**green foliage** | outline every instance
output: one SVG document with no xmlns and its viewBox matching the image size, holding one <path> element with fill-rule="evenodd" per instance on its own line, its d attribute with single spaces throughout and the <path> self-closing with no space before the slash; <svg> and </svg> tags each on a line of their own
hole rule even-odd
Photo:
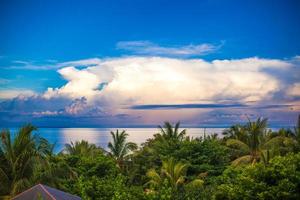
<svg viewBox="0 0 300 200">
<path fill-rule="evenodd" d="M 71 142 L 70 144 L 65 144 L 65 149 L 61 152 L 63 153 L 72 155 L 85 156 L 93 156 L 98 153 L 104 150 L 98 147 L 97 148 L 95 144 L 91 144 L 86 141 L 82 140 L 83 141 L 76 141 L 75 143 Z"/>
<path fill-rule="evenodd" d="M 272 159 L 267 166 L 266 166 L 261 163 L 244 167 L 229 167 L 220 178 L 221 182 L 217 189 L 217 192 L 215 196 L 216 199 L 300 199 L 300 154 L 290 154 L 284 157 L 279 156 Z"/>
<path fill-rule="evenodd" d="M 164 181 L 164 179 L 167 179 L 169 184 L 171 187 L 173 191 L 177 191 L 181 185 L 185 182 L 185 178 L 187 166 L 187 164 L 179 163 L 181 162 L 176 163 L 173 158 L 170 158 L 170 159 L 163 161 L 161 171 L 159 175 L 154 169 L 150 169 L 147 173 L 147 175 L 150 180 L 148 183 L 153 188 L 158 188 Z"/>
<path fill-rule="evenodd" d="M 183 135 L 185 134 L 179 134 L 183 137 L 165 137 L 162 135 L 173 135 L 171 134 L 165 134 L 164 132 L 155 135 L 153 139 L 149 139 L 146 143 L 143 144 L 141 149 L 134 154 L 132 158 L 132 165 L 130 169 L 133 173 L 130 177 L 133 183 L 141 185 L 145 184 L 148 181 L 144 175 L 150 169 L 154 169 L 159 170 L 162 164 L 161 160 L 165 160 L 172 157 L 179 161 L 186 163 L 189 163 L 187 170 L 187 179 L 192 179 L 197 178 L 201 173 L 202 177 L 209 173 L 209 177 L 221 174 L 230 161 L 229 159 L 228 148 L 222 144 L 222 141 L 212 137 L 207 137 L 204 139 L 191 139 Z"/>
<path fill-rule="evenodd" d="M 228 148 L 221 144 L 220 140 L 207 138 L 205 139 L 187 140 L 183 142 L 178 149 L 174 151 L 173 156 L 179 160 L 190 163 L 188 170 L 188 175 L 192 176 L 193 175 L 198 175 L 201 173 L 207 173 L 210 175 L 218 175 L 222 173 L 225 168 L 230 162 L 228 152 Z"/>
<path fill-rule="evenodd" d="M 171 123 L 167 122 L 165 122 L 163 126 L 159 126 L 160 132 L 160 134 L 156 135 L 162 139 L 167 140 L 172 139 L 181 141 L 182 140 L 183 140 L 186 134 L 186 129 L 179 131 L 180 123 L 181 122 L 177 122 L 174 127 L 173 127 Z"/>
<path fill-rule="evenodd" d="M 189 138 L 186 134 L 186 130 L 179 127 L 180 123 L 172 124 L 165 122 L 163 126 L 159 126 L 159 132 L 149 139 L 139 148 L 134 143 L 127 141 L 128 134 L 124 131 L 111 132 L 113 142 L 109 143 L 107 152 L 93 144 L 83 141 L 67 144 L 62 152 L 58 154 L 53 153 L 54 145 L 49 144 L 48 141 L 31 133 L 37 129 L 30 125 L 23 126 L 12 138 L 10 131 L 5 130 L 1 131 L 0 150 L 0 199 L 9 199 L 16 194 L 39 182 L 82 197 L 87 200 L 100 199 L 127 200 L 136 199 L 161 200 L 238 199 L 300 199 L 300 147 L 300 117 L 299 125 L 292 129 L 281 129 L 277 131 L 267 130 L 267 119 L 259 119 L 255 121 L 249 121 L 244 125 L 235 125 L 224 131 L 224 137 L 208 136 L 201 138 Z"/>
<path fill-rule="evenodd" d="M 124 168 L 124 160 L 125 162 L 128 158 L 130 152 L 137 149 L 137 145 L 136 144 L 131 142 L 127 142 L 127 139 L 128 135 L 124 130 L 120 133 L 119 134 L 119 130 L 117 130 L 116 133 L 112 132 L 111 133 L 113 141 L 108 143 L 108 147 L 110 151 L 109 153 L 117 162 L 118 166 L 122 169 Z"/>
<path fill-rule="evenodd" d="M 36 168 L 39 166 L 46 166 L 47 164 L 46 156 L 51 152 L 51 146 L 46 140 L 41 138 L 37 135 L 33 135 L 32 133 L 37 128 L 29 124 L 20 128 L 13 139 L 10 132 L 6 130 L 1 131 L 0 150 L 0 192 L 0 196 L 5 195 L 9 195 L 13 196 L 18 193 L 26 189 L 35 183 L 34 177 L 35 177 Z"/>
<path fill-rule="evenodd" d="M 81 176 L 77 182 L 75 183 L 75 187 L 80 191 L 79 195 L 84 199 L 89 200 L 95 199 L 110 200 L 137 200 L 141 199 L 141 200 L 145 198 L 142 188 L 132 187 L 128 187 L 126 184 L 125 178 L 121 175 L 119 175 L 115 177 L 110 177 L 102 178 L 94 176 L 93 176 L 89 178 Z"/>
<path fill-rule="evenodd" d="M 62 189 L 71 193 L 76 194 L 80 196 L 84 199 L 139 199 L 143 199 L 144 194 L 141 187 L 129 187 L 126 184 L 126 177 L 120 174 L 120 169 L 116 166 L 115 161 L 112 157 L 106 156 L 103 152 L 99 152 L 92 157 L 91 156 L 73 155 L 61 155 L 61 156 L 68 166 L 72 166 L 72 170 L 77 174 L 78 178 L 65 180 Z"/>
<path fill-rule="evenodd" d="M 291 131 L 283 129 L 281 129 L 277 132 L 272 132 L 269 130 L 267 130 L 267 119 L 260 118 L 255 121 L 250 121 L 243 126 L 233 126 L 229 129 L 224 132 L 226 145 L 231 148 L 231 152 L 234 159 L 232 163 L 234 165 L 248 164 L 251 163 L 253 164 L 257 162 L 262 161 L 267 164 L 270 158 L 279 155 L 284 155 L 290 152 L 292 152 L 296 149 L 297 143 L 292 136 Z"/>
<path fill-rule="evenodd" d="M 186 195 L 190 194 L 199 189 L 202 188 L 204 181 L 199 179 L 196 179 L 188 183 L 186 179 L 186 171 L 189 165 L 179 162 L 175 162 L 174 158 L 172 158 L 163 161 L 160 173 L 157 173 L 154 169 L 150 169 L 147 173 L 147 177 L 149 178 L 149 183 L 145 184 L 150 186 L 149 192 L 150 192 L 150 198 L 171 199 L 182 199 Z"/>
<path fill-rule="evenodd" d="M 60 188 L 64 189 L 64 184 L 65 180 L 72 180 L 76 178 L 77 176 L 76 172 L 72 169 L 64 159 L 64 157 L 60 156 L 56 156 L 52 155 L 52 156 L 47 157 L 47 164 L 39 164 L 35 169 L 34 177 L 33 179 L 35 183 L 40 183 L 51 186 L 56 188 Z"/>
</svg>

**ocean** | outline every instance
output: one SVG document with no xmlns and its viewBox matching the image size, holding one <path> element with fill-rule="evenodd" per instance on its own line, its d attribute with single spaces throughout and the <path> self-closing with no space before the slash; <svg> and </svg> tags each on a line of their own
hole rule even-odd
<svg viewBox="0 0 300 200">
<path fill-rule="evenodd" d="M 144 142 L 148 139 L 153 137 L 153 135 L 159 132 L 159 128 L 39 128 L 35 133 L 42 137 L 46 139 L 51 143 L 55 143 L 55 147 L 54 151 L 57 153 L 63 149 L 65 144 L 67 143 L 83 140 L 93 143 L 107 150 L 107 145 L 111 140 L 111 136 L 110 131 L 116 131 L 117 129 L 121 130 L 125 130 L 129 134 L 128 141 L 136 143 L 139 145 Z M 203 136 L 205 131 L 207 136 L 216 133 L 220 136 L 224 128 L 186 128 L 187 132 L 187 135 L 194 138 Z M 15 128 L 11 128 L 10 130 L 13 134 L 18 130 Z"/>
</svg>

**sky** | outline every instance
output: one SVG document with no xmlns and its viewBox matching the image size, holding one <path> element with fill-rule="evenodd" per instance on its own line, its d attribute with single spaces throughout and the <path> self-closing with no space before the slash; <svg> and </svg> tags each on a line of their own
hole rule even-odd
<svg viewBox="0 0 300 200">
<path fill-rule="evenodd" d="M 19 126 L 25 123 L 32 123 L 40 127 L 153 127 L 168 121 L 174 122 L 181 121 L 182 126 L 191 127 L 226 126 L 236 123 L 240 123 L 260 117 L 267 117 L 271 126 L 293 126 L 300 111 L 300 1 L 294 0 L 237 0 L 167 1 L 161 0 L 143 1 L 139 0 L 125 1 L 86 1 L 0 0 L 0 126 L 7 127 Z"/>
</svg>

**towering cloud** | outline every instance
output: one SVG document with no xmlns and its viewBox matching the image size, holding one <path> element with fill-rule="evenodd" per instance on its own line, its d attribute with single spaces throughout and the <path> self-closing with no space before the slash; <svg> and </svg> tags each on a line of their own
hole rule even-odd
<svg viewBox="0 0 300 200">
<path fill-rule="evenodd" d="M 238 119 L 248 113 L 250 117 L 260 114 L 263 108 L 266 115 L 278 112 L 287 113 L 299 111 L 299 88 L 300 82 L 297 78 L 299 71 L 298 62 L 296 58 L 290 60 L 264 59 L 255 57 L 242 59 L 205 61 L 201 59 L 184 59 L 160 57 L 125 57 L 105 59 L 91 59 L 67 62 L 58 64 L 60 68 L 57 72 L 68 82 L 57 88 L 49 88 L 42 94 L 26 99 L 28 105 L 38 100 L 43 101 L 40 105 L 47 105 L 44 110 L 39 106 L 38 110 L 31 106 L 32 110 L 27 110 L 25 114 L 31 113 L 35 116 L 50 116 L 87 117 L 113 119 L 109 123 L 115 120 L 129 120 L 140 123 L 155 123 L 160 120 L 182 120 L 186 122 L 197 123 L 204 121 L 210 122 L 210 119 L 223 117 L 225 120 Z M 25 101 L 17 98 L 14 104 L 9 101 L 2 103 L 2 111 L 10 111 L 13 106 Z M 57 104 L 52 108 L 49 104 L 54 101 L 59 101 L 64 103 Z M 183 110 L 178 114 L 177 109 L 189 109 L 189 111 Z M 274 111 L 269 112 L 270 108 Z"/>
<path fill-rule="evenodd" d="M 89 100 L 101 100 L 119 105 L 146 104 L 181 104 L 205 102 L 214 102 L 230 100 L 242 102 L 253 101 L 259 101 L 272 98 L 272 95 L 286 87 L 281 80 L 269 73 L 268 70 L 280 72 L 289 70 L 293 64 L 286 61 L 271 59 L 250 58 L 235 60 L 216 60 L 209 62 L 199 59 L 179 59 L 156 57 L 130 57 L 126 58 L 120 58 L 103 60 L 92 66 L 80 70 L 75 68 L 77 64 L 81 66 L 87 61 L 78 62 L 74 66 L 62 68 L 58 72 L 69 82 L 60 88 L 49 88 L 44 95 L 47 98 L 58 95 L 64 95 L 73 98 L 85 97 Z M 291 96 L 295 89 L 291 89 Z"/>
<path fill-rule="evenodd" d="M 44 95 L 44 97 L 49 98 L 62 95 L 63 96 L 67 96 L 71 98 L 75 98 L 79 96 L 87 97 L 95 96 L 97 93 L 97 88 L 98 86 L 101 82 L 97 75 L 92 73 L 87 70 L 79 70 L 73 67 L 66 67 L 59 70 L 58 71 L 63 77 L 65 79 L 69 82 L 60 88 L 53 89 L 49 87 L 47 91 Z"/>
</svg>

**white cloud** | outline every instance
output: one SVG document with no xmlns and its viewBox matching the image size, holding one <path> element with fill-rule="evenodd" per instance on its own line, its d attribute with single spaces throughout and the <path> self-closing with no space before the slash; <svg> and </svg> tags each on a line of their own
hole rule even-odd
<svg viewBox="0 0 300 200">
<path fill-rule="evenodd" d="M 72 98 L 77 98 L 86 97 L 89 102 L 101 102 L 101 105 L 116 108 L 121 108 L 138 104 L 176 104 L 218 102 L 226 100 L 231 100 L 240 102 L 259 101 L 267 99 L 271 99 L 273 94 L 282 88 L 281 82 L 275 77 L 265 72 L 266 69 L 288 70 L 291 65 L 289 62 L 275 59 L 267 59 L 253 58 L 230 60 L 216 60 L 209 62 L 199 59 L 180 59 L 156 57 L 129 57 L 125 58 L 115 58 L 103 60 L 96 60 L 92 66 L 80 70 L 73 67 L 66 67 L 57 71 L 69 82 L 60 88 L 50 88 L 45 92 L 44 96 L 48 98 L 59 96 L 66 96 Z M 76 65 L 84 65 L 91 62 L 86 60 L 76 61 Z M 107 84 L 102 90 L 98 89 L 101 83 Z"/>
<path fill-rule="evenodd" d="M 62 87 L 58 89 L 48 88 L 44 95 L 45 98 L 50 98 L 54 96 L 60 96 L 58 95 L 67 96 L 73 98 L 85 96 L 83 97 L 90 97 L 94 96 L 100 92 L 97 89 L 97 88 L 101 82 L 97 75 L 92 73 L 85 69 L 79 70 L 73 67 L 66 67 L 59 70 L 58 71 L 63 77 L 65 79 L 69 82 L 68 83 Z"/>
<path fill-rule="evenodd" d="M 161 46 L 157 44 L 147 41 L 122 41 L 117 43 L 117 48 L 120 49 L 130 51 L 134 53 L 135 54 L 143 55 L 160 56 L 166 56 L 183 57 L 198 56 L 208 54 L 217 51 L 223 44 L 217 46 L 215 45 L 206 43 L 202 44 L 193 45 L 193 44 L 182 46 Z"/>
<path fill-rule="evenodd" d="M 150 57 L 134 56 L 105 59 L 94 58 L 55 64 L 60 67 L 57 72 L 68 82 L 57 88 L 50 88 L 41 95 L 36 95 L 33 91 L 20 89 L 10 90 L 0 90 L 0 98 L 5 99 L 19 97 L 11 101 L 3 101 L 0 105 L 0 111 L 10 112 L 15 116 L 21 118 L 25 116 L 31 120 L 32 116 L 37 119 L 44 117 L 48 118 L 56 118 L 58 123 L 60 118 L 68 120 L 71 125 L 74 121 L 74 116 L 86 120 L 87 125 L 92 121 L 96 124 L 100 122 L 118 126 L 132 124 L 157 124 L 163 121 L 175 121 L 180 120 L 184 123 L 192 123 L 196 125 L 213 122 L 219 123 L 220 118 L 224 119 L 226 123 L 232 120 L 238 121 L 245 113 L 249 116 L 262 116 L 276 118 L 280 114 L 279 118 L 290 123 L 299 111 L 299 64 L 294 58 L 287 60 L 254 58 L 206 61 L 202 59 L 186 59 L 159 57 Z M 129 108 L 134 105 L 157 104 L 202 104 L 244 104 L 248 106 L 242 108 L 210 107 L 203 109 L 191 108 L 187 109 L 143 110 Z M 276 105 L 271 109 L 262 109 L 261 105 Z M 283 106 L 287 104 L 292 106 Z"/>
</svg>

